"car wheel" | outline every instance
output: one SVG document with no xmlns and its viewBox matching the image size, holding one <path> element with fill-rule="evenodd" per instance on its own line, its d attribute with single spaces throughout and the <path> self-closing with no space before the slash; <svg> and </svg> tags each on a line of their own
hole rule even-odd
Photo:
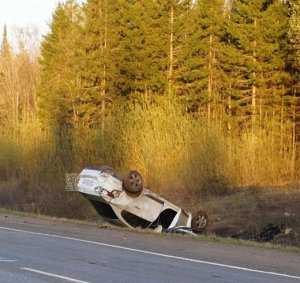
<svg viewBox="0 0 300 283">
<path fill-rule="evenodd" d="M 204 232 L 208 225 L 208 218 L 207 213 L 203 211 L 198 211 L 192 219 L 191 227 L 194 233 L 200 233 Z"/>
<path fill-rule="evenodd" d="M 143 191 L 143 179 L 140 173 L 136 171 L 130 171 L 128 175 L 123 179 L 123 188 L 126 192 L 131 194 L 138 195 Z"/>
</svg>

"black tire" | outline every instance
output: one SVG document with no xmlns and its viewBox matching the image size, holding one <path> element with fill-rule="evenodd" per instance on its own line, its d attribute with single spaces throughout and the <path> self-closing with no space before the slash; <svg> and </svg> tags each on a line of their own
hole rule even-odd
<svg viewBox="0 0 300 283">
<path fill-rule="evenodd" d="M 208 225 L 208 216 L 206 212 L 202 211 L 198 211 L 193 217 L 192 220 L 191 227 L 193 231 L 193 232 L 198 234 L 203 233 L 206 229 Z"/>
<path fill-rule="evenodd" d="M 143 189 L 143 179 L 141 175 L 138 171 L 130 171 L 128 175 L 123 179 L 123 188 L 127 193 L 135 195 L 139 195 L 142 193 Z"/>
</svg>

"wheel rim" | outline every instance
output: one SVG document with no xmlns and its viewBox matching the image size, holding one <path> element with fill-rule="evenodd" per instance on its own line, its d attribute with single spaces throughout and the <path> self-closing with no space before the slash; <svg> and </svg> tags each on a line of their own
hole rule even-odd
<svg viewBox="0 0 300 283">
<path fill-rule="evenodd" d="M 130 183 L 132 187 L 132 188 L 137 189 L 140 187 L 142 182 L 140 176 L 136 174 L 131 174 L 129 180 L 130 178 Z"/>
<path fill-rule="evenodd" d="M 207 219 L 204 215 L 200 215 L 196 218 L 195 222 L 196 226 L 198 229 L 202 229 L 206 227 L 207 223 Z"/>
</svg>

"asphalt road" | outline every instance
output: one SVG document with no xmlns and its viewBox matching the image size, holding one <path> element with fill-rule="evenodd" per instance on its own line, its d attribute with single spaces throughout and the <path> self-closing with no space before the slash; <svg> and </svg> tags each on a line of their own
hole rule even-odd
<svg viewBox="0 0 300 283">
<path fill-rule="evenodd" d="M 178 282 L 182 283 L 195 282 L 260 282 L 264 283 L 283 282 L 300 282 L 300 254 L 276 250 L 241 246 L 196 240 L 188 237 L 167 236 L 130 232 L 126 230 L 114 229 L 99 229 L 96 225 L 88 224 L 77 224 L 55 220 L 42 219 L 19 216 L 0 214 L 0 283 L 23 282 L 35 283 L 46 282 L 131 282 Z"/>
</svg>

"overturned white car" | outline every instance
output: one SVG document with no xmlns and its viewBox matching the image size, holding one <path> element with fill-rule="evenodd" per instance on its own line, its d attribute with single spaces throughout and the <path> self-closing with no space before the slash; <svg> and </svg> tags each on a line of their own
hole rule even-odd
<svg viewBox="0 0 300 283">
<path fill-rule="evenodd" d="M 208 224 L 208 218 L 206 213 L 201 211 L 192 217 L 191 213 L 187 212 L 154 193 L 144 187 L 143 180 L 140 174 L 136 171 L 132 171 L 123 179 L 118 178 L 112 168 L 105 166 L 97 168 L 89 168 L 85 169 L 80 173 L 77 188 L 80 193 L 91 202 L 94 207 L 101 216 L 111 221 L 133 228 L 153 229 L 160 232 L 174 232 L 201 233 L 205 230 Z"/>
</svg>

